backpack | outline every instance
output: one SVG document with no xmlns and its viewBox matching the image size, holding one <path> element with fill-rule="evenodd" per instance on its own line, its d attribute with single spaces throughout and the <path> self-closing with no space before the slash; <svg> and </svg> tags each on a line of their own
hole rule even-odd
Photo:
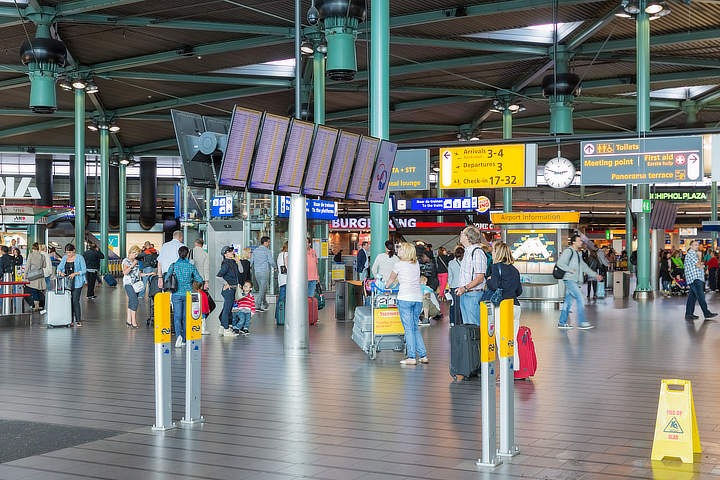
<svg viewBox="0 0 720 480">
<path fill-rule="evenodd" d="M 516 347 L 518 350 L 519 364 L 520 369 L 514 372 L 514 379 L 524 379 L 535 375 L 537 367 L 537 362 L 534 344 L 532 337 L 531 330 L 525 326 L 521 326 L 518 331 Z"/>
</svg>

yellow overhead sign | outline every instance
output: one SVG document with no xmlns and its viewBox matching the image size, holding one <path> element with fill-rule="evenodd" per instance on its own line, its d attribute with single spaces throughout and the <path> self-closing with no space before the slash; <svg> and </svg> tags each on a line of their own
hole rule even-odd
<svg viewBox="0 0 720 480">
<path fill-rule="evenodd" d="M 512 144 L 509 145 L 473 146 L 449 148 L 441 148 L 439 152 L 440 162 L 440 183 L 442 188 L 448 189 L 518 187 L 525 186 L 526 145 L 520 144 Z"/>
<path fill-rule="evenodd" d="M 508 213 L 491 213 L 491 223 L 496 224 L 514 224 L 537 223 L 579 223 L 580 217 L 580 212 L 510 212 Z"/>
</svg>

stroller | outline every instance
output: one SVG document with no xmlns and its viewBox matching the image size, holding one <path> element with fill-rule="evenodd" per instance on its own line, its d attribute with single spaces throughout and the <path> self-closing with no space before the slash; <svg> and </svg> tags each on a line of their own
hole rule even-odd
<svg viewBox="0 0 720 480">
<path fill-rule="evenodd" d="M 687 295 L 689 292 L 689 288 L 686 281 L 683 276 L 679 275 L 674 276 L 670 286 L 670 294 L 678 296 L 681 295 Z"/>
</svg>

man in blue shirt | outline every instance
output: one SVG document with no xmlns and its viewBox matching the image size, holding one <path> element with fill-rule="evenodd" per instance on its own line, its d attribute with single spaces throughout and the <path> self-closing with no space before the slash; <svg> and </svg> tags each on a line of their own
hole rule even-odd
<svg viewBox="0 0 720 480">
<path fill-rule="evenodd" d="M 705 320 L 715 317 L 717 313 L 710 312 L 707 306 L 705 298 L 705 286 L 704 265 L 700 260 L 698 252 L 699 244 L 698 240 L 693 240 L 686 255 L 684 265 L 685 275 L 686 281 L 690 289 L 687 300 L 685 318 L 688 321 L 693 321 L 699 317 L 694 315 L 695 303 L 699 303 L 704 315 Z"/>
<path fill-rule="evenodd" d="M 250 265 L 254 268 L 256 280 L 258 284 L 258 294 L 256 297 L 256 310 L 263 312 L 267 311 L 269 306 L 266 300 L 267 287 L 269 283 L 271 270 L 278 270 L 272 254 L 269 248 L 270 244 L 270 237 L 264 236 L 260 240 L 261 245 L 254 249 L 250 259 Z"/>
</svg>

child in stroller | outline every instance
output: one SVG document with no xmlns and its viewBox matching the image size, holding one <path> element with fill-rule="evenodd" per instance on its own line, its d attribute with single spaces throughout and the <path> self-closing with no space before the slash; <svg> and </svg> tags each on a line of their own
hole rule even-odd
<svg viewBox="0 0 720 480">
<path fill-rule="evenodd" d="M 689 288 L 685 279 L 682 275 L 679 274 L 673 277 L 670 288 L 671 295 L 687 295 L 689 291 Z"/>
</svg>

